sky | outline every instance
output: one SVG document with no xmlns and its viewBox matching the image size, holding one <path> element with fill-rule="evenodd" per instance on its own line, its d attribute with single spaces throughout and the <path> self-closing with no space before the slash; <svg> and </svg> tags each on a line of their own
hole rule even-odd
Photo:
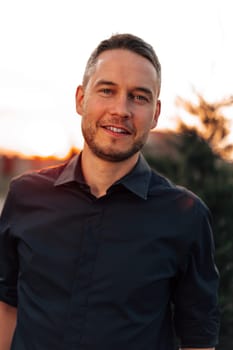
<svg viewBox="0 0 233 350">
<path fill-rule="evenodd" d="M 162 111 L 158 126 L 159 129 L 174 128 L 177 113 L 181 113 L 174 104 L 177 96 L 192 100 L 194 96 L 193 89 L 198 90 L 209 102 L 220 100 L 233 94 L 233 53 L 232 44 L 233 28 L 231 0 L 120 0 L 113 2 L 102 0 L 0 0 L 0 149 L 20 152 L 29 155 L 37 154 L 43 156 L 53 155 L 64 156 L 73 145 L 81 149 L 83 142 L 80 129 L 80 117 L 75 110 L 75 88 L 80 84 L 87 59 L 99 42 L 115 33 L 129 32 L 139 36 L 153 45 L 162 65 L 162 89 L 161 93 Z"/>
</svg>

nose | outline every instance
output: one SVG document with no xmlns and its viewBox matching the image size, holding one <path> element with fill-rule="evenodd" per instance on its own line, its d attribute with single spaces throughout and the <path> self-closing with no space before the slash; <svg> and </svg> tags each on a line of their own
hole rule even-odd
<svg viewBox="0 0 233 350">
<path fill-rule="evenodd" d="M 124 94 L 120 94 L 116 96 L 115 97 L 112 102 L 113 102 L 111 108 L 110 113 L 113 115 L 119 116 L 123 118 L 130 118 L 132 115 L 132 110 L 128 96 Z"/>
</svg>

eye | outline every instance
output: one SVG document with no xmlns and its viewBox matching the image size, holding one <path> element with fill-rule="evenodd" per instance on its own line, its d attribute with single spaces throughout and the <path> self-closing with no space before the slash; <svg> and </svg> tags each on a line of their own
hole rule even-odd
<svg viewBox="0 0 233 350">
<path fill-rule="evenodd" d="M 134 96 L 135 99 L 141 101 L 147 101 L 148 100 L 145 96 L 141 95 L 138 95 Z"/>
<path fill-rule="evenodd" d="M 99 91 L 104 95 L 111 95 L 112 94 L 112 90 L 108 88 L 103 88 Z"/>
<path fill-rule="evenodd" d="M 129 98 L 136 102 L 137 103 L 142 103 L 140 104 L 144 103 L 149 102 L 149 98 L 147 96 L 139 94 L 130 94 Z"/>
</svg>

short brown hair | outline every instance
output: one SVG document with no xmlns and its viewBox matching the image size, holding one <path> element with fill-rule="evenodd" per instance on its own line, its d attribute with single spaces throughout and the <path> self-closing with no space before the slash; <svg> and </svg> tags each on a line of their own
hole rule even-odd
<svg viewBox="0 0 233 350">
<path fill-rule="evenodd" d="M 151 62 L 155 69 L 157 73 L 159 84 L 159 88 L 161 84 L 161 65 L 157 56 L 152 46 L 146 42 L 142 39 L 134 35 L 130 34 L 114 34 L 108 39 L 101 41 L 99 45 L 95 49 L 92 53 L 87 62 L 83 78 L 83 86 L 86 86 L 91 75 L 92 68 L 94 67 L 100 54 L 105 51 L 109 50 L 118 49 L 125 49 L 133 52 L 145 58 Z"/>
</svg>

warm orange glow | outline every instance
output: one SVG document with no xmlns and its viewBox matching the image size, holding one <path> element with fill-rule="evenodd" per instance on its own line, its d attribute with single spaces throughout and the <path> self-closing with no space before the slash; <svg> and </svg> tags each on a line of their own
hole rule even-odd
<svg viewBox="0 0 233 350">
<path fill-rule="evenodd" d="M 61 158 L 66 156 L 72 146 L 69 143 L 68 137 L 65 130 L 58 124 L 54 122 L 46 120 L 42 120 L 40 121 L 35 121 L 23 126 L 21 130 L 17 130 L 18 135 L 21 134 L 20 138 L 12 140 L 8 143 L 8 146 L 4 152 L 3 148 L 4 153 L 24 154 L 22 155 L 29 157 L 33 156 L 46 157 L 50 157 L 52 156 Z"/>
</svg>

